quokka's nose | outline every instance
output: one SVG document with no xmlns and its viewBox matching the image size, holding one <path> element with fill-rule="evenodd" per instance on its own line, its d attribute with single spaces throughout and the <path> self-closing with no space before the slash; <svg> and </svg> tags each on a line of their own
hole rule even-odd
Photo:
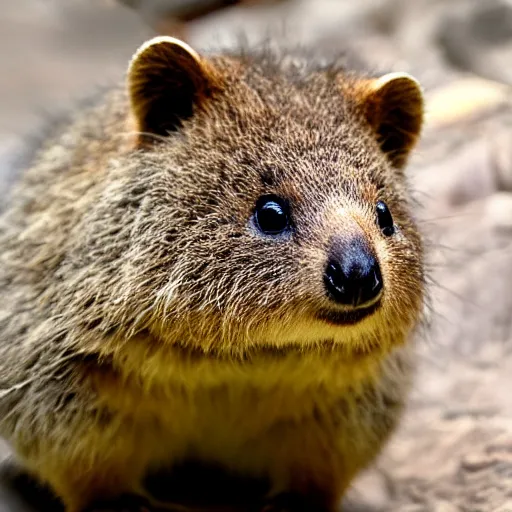
<svg viewBox="0 0 512 512">
<path fill-rule="evenodd" d="M 324 282 L 327 293 L 330 299 L 340 304 L 356 307 L 360 307 L 373 302 L 380 295 L 383 288 L 383 282 L 379 264 L 367 244 L 361 242 L 358 238 L 346 243 L 339 244 L 327 262 L 324 274 Z"/>
</svg>

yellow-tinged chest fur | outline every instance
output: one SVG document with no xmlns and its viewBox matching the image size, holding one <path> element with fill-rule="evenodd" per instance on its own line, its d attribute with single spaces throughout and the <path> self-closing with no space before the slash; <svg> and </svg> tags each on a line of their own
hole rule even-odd
<svg viewBox="0 0 512 512">
<path fill-rule="evenodd" d="M 246 361 L 191 356 L 179 351 L 151 351 L 145 344 L 135 345 L 113 357 L 118 371 L 103 371 L 99 369 L 92 374 L 100 403 L 119 416 L 123 431 L 139 446 L 143 445 L 151 464 L 169 463 L 173 460 L 192 456 L 238 466 L 251 470 L 259 466 L 257 445 L 274 432 L 300 429 L 307 425 L 317 425 L 326 439 L 330 439 L 329 431 L 339 430 L 339 424 L 345 422 L 348 431 L 356 421 L 361 432 L 374 427 L 371 417 L 365 418 L 358 409 L 363 396 L 367 396 L 370 388 L 376 400 L 381 388 L 393 394 L 394 390 L 389 381 L 395 379 L 401 394 L 405 394 L 404 375 L 396 368 L 396 355 L 387 356 L 386 360 L 371 356 L 348 360 L 346 355 L 334 351 L 296 352 L 262 354 Z M 261 465 L 268 464 L 268 453 L 261 452 Z"/>
</svg>

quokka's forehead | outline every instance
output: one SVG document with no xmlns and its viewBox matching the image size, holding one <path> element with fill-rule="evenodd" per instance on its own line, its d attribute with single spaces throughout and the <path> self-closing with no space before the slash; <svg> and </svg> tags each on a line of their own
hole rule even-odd
<svg viewBox="0 0 512 512">
<path fill-rule="evenodd" d="M 269 130 L 263 138 L 258 134 L 251 138 L 249 133 L 244 142 L 245 149 L 239 147 L 235 151 L 239 157 L 234 156 L 234 161 L 247 165 L 260 175 L 263 184 L 279 183 L 286 180 L 301 182 L 307 185 L 315 182 L 324 183 L 324 180 L 335 180 L 338 184 L 340 180 L 356 181 L 360 179 L 367 180 L 385 171 L 388 167 L 386 161 L 379 148 L 377 142 L 370 137 L 361 136 L 359 126 L 352 130 L 339 130 L 326 128 L 319 131 L 313 130 L 291 123 L 289 128 Z"/>
<path fill-rule="evenodd" d="M 252 118 L 258 115 L 262 116 L 262 120 L 270 121 L 274 124 L 279 124 L 279 119 L 289 119 L 305 125 L 319 129 L 323 125 L 330 124 L 341 125 L 364 118 L 362 112 L 358 111 L 357 104 L 354 98 L 347 94 L 338 86 L 338 79 L 322 75 L 311 77 L 307 81 L 299 83 L 290 82 L 284 77 L 279 76 L 267 81 L 259 76 L 253 77 L 249 82 L 242 78 L 226 90 L 223 100 L 228 102 L 233 112 Z"/>
<path fill-rule="evenodd" d="M 310 131 L 290 122 L 289 128 L 274 127 L 266 131 L 262 130 L 249 131 L 237 141 L 232 139 L 224 152 L 207 152 L 204 147 L 200 152 L 205 164 L 200 169 L 211 169 L 208 173 L 201 171 L 208 189 L 213 185 L 217 188 L 220 183 L 237 191 L 257 192 L 277 190 L 282 190 L 293 196 L 294 193 L 325 195 L 338 193 L 341 189 L 351 193 L 372 184 L 376 187 L 382 182 L 380 176 L 388 170 L 386 162 L 376 142 L 369 135 L 366 140 L 355 132 L 325 129 L 320 132 Z M 196 163 L 191 171 L 195 176 L 195 181 L 200 177 L 196 175 L 198 152 L 194 152 Z M 185 165 L 189 165 L 188 158 L 184 158 Z M 214 174 L 218 179 L 211 181 Z"/>
</svg>

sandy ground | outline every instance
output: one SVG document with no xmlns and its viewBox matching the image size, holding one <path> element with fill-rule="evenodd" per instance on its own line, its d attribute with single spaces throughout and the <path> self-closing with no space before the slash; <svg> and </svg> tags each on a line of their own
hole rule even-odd
<svg viewBox="0 0 512 512">
<path fill-rule="evenodd" d="M 208 48 L 235 43 L 242 32 L 252 41 L 258 41 L 273 28 L 290 39 L 333 49 L 353 45 L 376 67 L 408 70 L 416 75 L 425 86 L 429 116 L 422 143 L 410 167 L 411 180 L 423 207 L 417 211 L 428 240 L 432 301 L 429 330 L 418 339 L 420 358 L 419 375 L 405 422 L 376 466 L 357 482 L 349 498 L 348 511 L 433 511 L 512 512 L 512 249 L 512 70 L 512 3 L 494 0 L 292 0 L 271 5 L 226 9 L 179 28 L 192 44 Z M 0 17 L 0 60 L 3 72 L 0 81 L 0 187 L 7 188 L 13 156 L 22 145 L 20 135 L 39 132 L 45 121 L 42 112 L 63 110 L 95 86 L 118 78 L 135 47 L 154 31 L 143 23 L 161 19 L 163 0 L 146 1 L 143 15 L 111 0 L 19 0 L 3 5 Z M 10 479 L 5 476 L 0 488 L 0 512 L 32 509 Z"/>
</svg>

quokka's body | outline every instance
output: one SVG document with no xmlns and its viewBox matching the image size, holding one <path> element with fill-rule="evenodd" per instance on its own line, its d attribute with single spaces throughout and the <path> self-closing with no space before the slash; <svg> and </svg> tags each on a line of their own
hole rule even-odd
<svg viewBox="0 0 512 512">
<path fill-rule="evenodd" d="M 127 89 L 111 90 L 94 109 L 79 113 L 57 138 L 47 141 L 22 178 L 0 220 L 0 431 L 27 470 L 51 486 L 70 512 L 77 512 L 128 492 L 171 506 L 198 506 L 175 489 L 176 468 L 195 463 L 266 483 L 246 500 L 258 510 L 308 510 L 332 512 L 355 475 L 373 460 L 400 417 L 410 380 L 412 348 L 407 342 L 419 319 L 423 300 L 422 244 L 412 218 L 404 165 L 422 127 L 422 96 L 418 84 L 404 73 L 374 77 L 335 65 L 320 68 L 300 55 L 243 52 L 202 58 L 178 39 L 156 38 L 141 47 L 130 64 Z M 200 502 L 209 479 L 198 469 L 188 482 Z M 148 476 L 168 469 L 169 476 L 156 492 Z"/>
</svg>

